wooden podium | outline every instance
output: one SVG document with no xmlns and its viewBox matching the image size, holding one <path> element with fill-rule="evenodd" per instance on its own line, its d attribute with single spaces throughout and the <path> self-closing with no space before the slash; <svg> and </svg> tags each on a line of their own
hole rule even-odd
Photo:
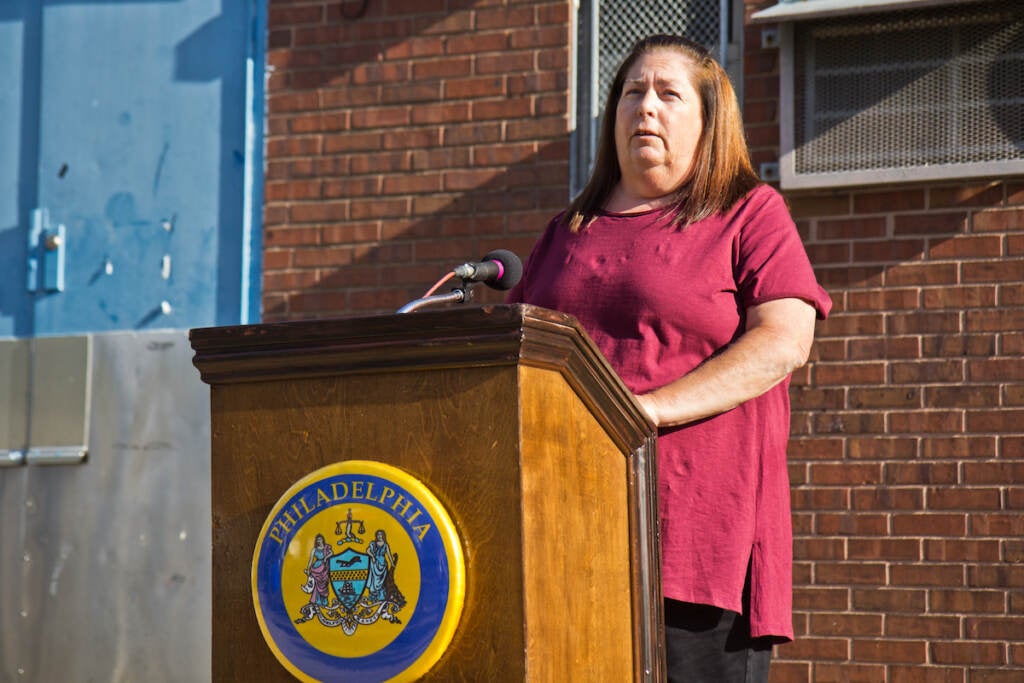
<svg viewBox="0 0 1024 683">
<path fill-rule="evenodd" d="M 213 681 L 293 681 L 268 647 L 254 613 L 250 574 L 255 542 L 273 505 L 294 482 L 329 464 L 349 460 L 372 460 L 399 467 L 417 477 L 444 504 L 461 538 L 465 560 L 465 601 L 456 631 L 443 655 L 422 681 L 663 681 L 663 635 L 655 490 L 655 433 L 626 388 L 574 318 L 538 307 L 515 305 L 442 310 L 399 315 L 196 329 L 190 333 L 195 365 L 211 388 L 213 571 Z"/>
</svg>

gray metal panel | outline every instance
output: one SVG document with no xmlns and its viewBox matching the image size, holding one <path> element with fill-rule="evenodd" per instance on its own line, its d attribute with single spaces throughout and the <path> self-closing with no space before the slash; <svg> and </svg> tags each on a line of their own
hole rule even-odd
<svg viewBox="0 0 1024 683">
<path fill-rule="evenodd" d="M 29 373 L 29 340 L 0 340 L 0 467 L 11 464 L 18 464 L 24 456 L 24 451 L 27 446 L 27 427 L 28 423 L 27 408 Z"/>
<path fill-rule="evenodd" d="M 190 348 L 184 330 L 141 334 L 115 333 L 93 336 L 89 458 L 83 465 L 71 467 L 27 466 L 0 470 L 0 543 L 5 550 L 0 559 L 0 681 L 191 682 L 210 680 L 211 564 L 208 389 L 192 366 Z"/>
</svg>

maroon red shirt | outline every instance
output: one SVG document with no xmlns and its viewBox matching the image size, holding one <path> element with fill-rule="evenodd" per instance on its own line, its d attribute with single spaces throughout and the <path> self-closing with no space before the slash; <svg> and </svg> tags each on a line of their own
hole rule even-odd
<svg viewBox="0 0 1024 683">
<path fill-rule="evenodd" d="M 762 184 L 725 212 L 681 229 L 673 229 L 659 211 L 628 215 L 604 213 L 578 234 L 571 233 L 559 216 L 552 220 L 527 261 L 522 282 L 509 293 L 509 302 L 529 303 L 574 315 L 633 393 L 647 393 L 682 376 L 742 335 L 748 307 L 779 298 L 801 298 L 815 307 L 820 318 L 827 316 L 832 302 L 816 280 L 804 248 L 781 195 Z M 793 637 L 791 610 L 792 546 L 789 485 L 786 458 L 790 416 L 787 379 L 764 394 L 722 414 L 683 426 L 658 431 L 658 474 L 664 596 L 739 611 L 748 564 L 751 568 L 751 636 Z"/>
</svg>

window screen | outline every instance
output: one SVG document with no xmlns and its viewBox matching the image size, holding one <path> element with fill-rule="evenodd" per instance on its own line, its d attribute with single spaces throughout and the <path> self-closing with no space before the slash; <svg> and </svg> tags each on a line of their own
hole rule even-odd
<svg viewBox="0 0 1024 683">
<path fill-rule="evenodd" d="M 1024 169 L 1024 9 L 1018 0 L 1002 0 L 983 4 L 796 22 L 786 49 L 791 49 L 790 69 L 792 106 L 791 117 L 783 109 L 782 124 L 792 121 L 791 146 L 783 134 L 782 182 L 784 187 L 822 186 L 991 174 Z"/>
</svg>

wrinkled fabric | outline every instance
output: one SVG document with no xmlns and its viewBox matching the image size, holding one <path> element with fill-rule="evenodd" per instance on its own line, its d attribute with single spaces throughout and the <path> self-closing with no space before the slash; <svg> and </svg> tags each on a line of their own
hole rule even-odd
<svg viewBox="0 0 1024 683">
<path fill-rule="evenodd" d="M 800 298 L 814 306 L 820 319 L 828 315 L 832 301 L 818 284 L 797 231 L 780 194 L 763 184 L 750 192 L 727 211 L 680 229 L 672 228 L 660 210 L 631 215 L 604 213 L 579 234 L 570 233 L 560 214 L 551 221 L 527 261 L 521 282 L 510 292 L 508 301 L 532 304 L 574 315 L 632 392 L 642 395 L 671 382 L 722 350 L 743 333 L 747 308 L 780 298 Z M 750 635 L 792 639 L 792 538 L 786 449 L 789 433 L 789 377 L 763 395 L 722 414 L 683 426 L 658 431 L 658 486 L 665 597 L 739 612 L 748 563 L 751 570 Z"/>
</svg>

